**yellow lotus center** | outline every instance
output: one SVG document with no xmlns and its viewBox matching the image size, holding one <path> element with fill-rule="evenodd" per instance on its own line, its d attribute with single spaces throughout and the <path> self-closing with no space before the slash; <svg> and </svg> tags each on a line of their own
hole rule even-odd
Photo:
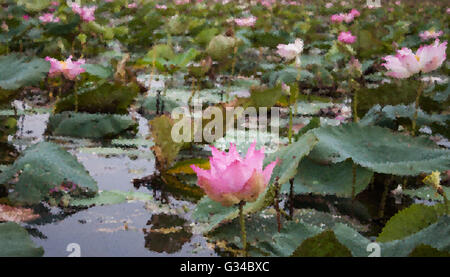
<svg viewBox="0 0 450 277">
<path fill-rule="evenodd" d="M 64 61 L 60 61 L 60 63 L 63 69 L 66 69 L 67 67 L 67 63 Z"/>
<path fill-rule="evenodd" d="M 416 55 L 415 56 L 416 59 L 419 63 L 420 61 L 420 57 Z"/>
</svg>

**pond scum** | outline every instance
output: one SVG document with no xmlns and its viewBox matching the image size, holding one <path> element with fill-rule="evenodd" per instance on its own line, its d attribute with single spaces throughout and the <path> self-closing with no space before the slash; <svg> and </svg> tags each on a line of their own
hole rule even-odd
<svg viewBox="0 0 450 277">
<path fill-rule="evenodd" d="M 450 145 L 449 140 L 450 100 L 448 48 L 450 9 L 447 1 L 392 1 L 178 0 L 40 1 L 0 0 L 0 256 L 233 256 L 331 257 L 450 256 Z"/>
</svg>

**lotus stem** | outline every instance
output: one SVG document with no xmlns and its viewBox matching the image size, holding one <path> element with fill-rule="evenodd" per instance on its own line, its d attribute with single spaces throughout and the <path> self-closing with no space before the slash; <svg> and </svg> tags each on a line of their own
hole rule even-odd
<svg viewBox="0 0 450 277">
<path fill-rule="evenodd" d="M 446 209 L 446 213 L 449 214 L 449 209 L 450 203 L 447 197 L 446 198 L 446 194 L 443 190 L 441 195 L 443 196 L 444 202 Z"/>
<path fill-rule="evenodd" d="M 352 168 L 352 190 L 351 194 L 352 200 L 352 214 L 354 217 L 354 207 L 356 192 L 356 186 L 357 168 L 355 163 L 353 163 Z"/>
<path fill-rule="evenodd" d="M 356 199 L 355 198 L 355 193 L 356 181 L 357 173 L 356 169 L 356 165 L 357 164 L 353 163 L 352 168 L 352 200 Z"/>
<path fill-rule="evenodd" d="M 280 187 L 278 178 L 277 178 L 274 185 L 275 185 L 275 190 L 274 205 L 276 212 L 277 224 L 278 228 L 278 232 L 280 232 L 282 227 L 281 220 L 281 216 L 279 204 L 279 199 Z"/>
<path fill-rule="evenodd" d="M 235 73 L 235 69 L 237 61 L 237 52 L 238 48 L 236 45 L 233 50 L 232 70 L 231 73 L 230 79 L 228 81 L 227 91 L 227 95 L 229 95 L 231 88 L 231 84 L 233 77 Z M 227 98 L 228 100 L 228 97 Z"/>
<path fill-rule="evenodd" d="M 239 204 L 239 211 L 241 230 L 241 234 L 243 251 L 245 256 L 247 256 L 247 237 L 245 223 L 245 218 L 243 209 L 246 203 L 244 202 L 246 201 L 241 201 Z"/>
<path fill-rule="evenodd" d="M 292 142 L 292 136 L 293 120 L 293 113 L 291 105 L 289 107 L 289 128 L 288 132 L 289 144 L 293 143 Z"/>
<path fill-rule="evenodd" d="M 358 93 L 355 89 L 353 100 L 353 116 L 354 122 L 358 123 L 359 122 L 359 118 L 357 113 L 358 97 Z"/>
<path fill-rule="evenodd" d="M 353 104 L 352 111 L 353 122 L 357 123 L 359 122 L 358 111 L 357 113 L 358 103 L 358 91 L 356 90 L 355 89 L 353 93 L 353 97 L 352 104 Z M 352 79 L 349 79 L 348 83 L 350 92 L 350 94 L 353 90 L 351 83 Z"/>
<path fill-rule="evenodd" d="M 188 100 L 188 106 L 191 107 L 192 101 L 193 98 L 196 92 L 196 78 L 194 78 L 192 83 L 191 90 L 191 94 Z"/>
<path fill-rule="evenodd" d="M 414 136 L 416 135 L 416 129 L 418 114 L 419 106 L 420 102 L 420 98 L 423 92 L 423 85 L 421 84 L 418 89 L 416 98 L 415 103 L 415 110 L 412 122 L 412 129 L 411 133 L 413 137 Z"/>
<path fill-rule="evenodd" d="M 292 178 L 289 180 L 290 184 L 289 202 L 289 215 L 291 220 L 293 219 L 294 209 L 294 179 Z"/>
<path fill-rule="evenodd" d="M 298 88 L 299 88 L 298 93 L 300 93 L 300 87 L 299 83 L 301 78 L 301 66 L 300 62 L 297 62 L 296 64 L 298 72 L 296 79 Z M 298 112 L 298 109 L 297 94 L 294 99 L 295 99 L 294 110 L 294 111 L 297 116 Z"/>
<path fill-rule="evenodd" d="M 383 218 L 384 216 L 384 211 L 388 194 L 390 182 L 391 184 L 393 177 L 392 175 L 390 178 L 385 180 L 384 185 L 384 189 L 381 200 L 379 214 L 379 218 Z"/>
<path fill-rule="evenodd" d="M 74 90 L 74 97 L 75 113 L 79 112 L 78 111 L 78 100 L 77 85 L 75 81 Z"/>
<path fill-rule="evenodd" d="M 158 89 L 157 93 L 156 102 L 156 115 L 159 116 L 160 114 L 160 97 L 161 93 Z"/>
<path fill-rule="evenodd" d="M 446 209 L 446 213 L 449 214 L 449 209 L 450 203 L 447 197 L 445 192 L 441 186 L 438 186 L 437 191 L 437 193 L 443 197 L 445 209 Z"/>
<path fill-rule="evenodd" d="M 62 93 L 62 84 L 58 89 L 58 91 L 56 95 L 56 97 L 55 104 L 54 104 L 52 109 L 52 113 L 55 114 L 56 110 L 57 104 L 60 100 L 60 96 Z"/>
<path fill-rule="evenodd" d="M 150 78 L 149 92 L 151 91 L 151 88 L 155 72 L 156 66 L 156 51 L 154 51 L 153 56 L 152 64 L 152 68 Z"/>
</svg>

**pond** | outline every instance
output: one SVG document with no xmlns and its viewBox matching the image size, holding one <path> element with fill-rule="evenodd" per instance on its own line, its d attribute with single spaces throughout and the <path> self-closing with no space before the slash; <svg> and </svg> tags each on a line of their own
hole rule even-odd
<svg viewBox="0 0 450 277">
<path fill-rule="evenodd" d="M 381 4 L 377 1 L 195 1 L 191 0 L 31 1 L 5 0 L 0 5 L 0 256 L 149 256 L 223 256 L 227 257 L 256 256 L 359 256 L 450 256 L 450 144 L 449 140 L 450 104 L 447 52 L 449 10 L 445 1 L 398 1 Z"/>
</svg>

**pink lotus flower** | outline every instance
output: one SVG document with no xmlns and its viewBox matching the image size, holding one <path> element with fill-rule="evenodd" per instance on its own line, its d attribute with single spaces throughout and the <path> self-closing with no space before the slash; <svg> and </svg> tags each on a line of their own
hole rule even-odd
<svg viewBox="0 0 450 277">
<path fill-rule="evenodd" d="M 338 39 L 339 41 L 347 44 L 351 44 L 355 42 L 356 40 L 356 36 L 353 36 L 350 31 L 346 32 L 341 32 L 338 37 Z"/>
<path fill-rule="evenodd" d="M 326 3 L 325 7 L 328 9 L 332 7 L 333 7 L 334 4 L 331 2 L 327 2 L 329 3 Z"/>
<path fill-rule="evenodd" d="M 331 20 L 333 23 L 337 23 L 335 22 L 339 23 L 343 22 L 345 18 L 345 14 L 341 13 L 339 14 L 334 14 L 331 16 Z"/>
<path fill-rule="evenodd" d="M 355 16 L 353 14 L 349 13 L 348 14 L 344 14 L 344 20 L 346 23 L 350 23 L 354 20 Z"/>
<path fill-rule="evenodd" d="M 350 14 L 354 17 L 359 17 L 360 16 L 360 12 L 357 10 L 356 9 L 352 9 L 349 14 Z"/>
<path fill-rule="evenodd" d="M 437 69 L 441 66 L 446 59 L 446 55 L 447 41 L 440 44 L 439 40 L 435 40 L 435 41 L 432 45 L 422 46 L 417 51 L 416 55 L 418 58 L 419 62 L 422 72 L 427 73 Z"/>
<path fill-rule="evenodd" d="M 176 5 L 180 5 L 189 4 L 190 2 L 190 0 L 176 0 L 174 1 Z"/>
<path fill-rule="evenodd" d="M 44 23 L 56 23 L 60 21 L 61 20 L 57 17 L 53 15 L 55 14 L 50 13 L 47 13 L 43 14 L 43 15 L 39 17 L 39 20 Z"/>
<path fill-rule="evenodd" d="M 294 43 L 288 44 L 279 44 L 277 47 L 277 54 L 289 61 L 293 59 L 298 57 L 299 55 L 303 50 L 304 42 L 300 39 L 296 39 Z"/>
<path fill-rule="evenodd" d="M 156 4 L 155 7 L 157 9 L 166 10 L 167 8 L 167 6 L 165 5 L 160 5 Z"/>
<path fill-rule="evenodd" d="M 275 4 L 276 0 L 258 0 L 259 3 L 263 6 L 267 8 L 270 8 Z"/>
<path fill-rule="evenodd" d="M 79 15 L 83 21 L 88 22 L 93 21 L 95 20 L 95 16 L 94 14 L 97 7 L 96 6 L 86 7 L 82 7 L 76 3 L 72 3 L 71 7 L 73 12 Z"/>
<path fill-rule="evenodd" d="M 22 20 L 28 21 L 30 18 L 30 16 L 26 14 L 25 15 L 24 14 L 22 18 L 24 19 Z"/>
<path fill-rule="evenodd" d="M 129 3 L 127 7 L 131 9 L 133 8 L 137 8 L 138 4 L 137 6 L 137 3 L 130 3 L 130 5 Z"/>
<path fill-rule="evenodd" d="M 443 31 L 436 32 L 433 30 L 426 30 L 428 31 L 421 32 L 419 35 L 422 41 L 424 41 L 432 38 L 435 39 L 442 35 L 443 33 Z"/>
<path fill-rule="evenodd" d="M 212 154 L 210 158 L 210 170 L 205 170 L 191 164 L 191 167 L 197 175 L 198 179 L 198 185 L 205 191 L 209 198 L 220 203 L 225 206 L 229 206 L 240 203 L 241 201 L 252 202 L 258 198 L 259 194 L 263 192 L 271 178 L 272 172 L 278 161 L 272 162 L 263 170 L 264 153 L 264 149 L 257 151 L 255 149 L 256 143 L 253 143 L 248 150 L 246 157 L 242 158 L 237 151 L 235 145 L 231 144 L 230 149 L 228 153 L 220 151 L 211 146 Z"/>
<path fill-rule="evenodd" d="M 85 69 L 80 66 L 86 63 L 84 59 L 80 59 L 77 61 L 72 61 L 72 56 L 71 56 L 65 61 L 60 61 L 53 58 L 47 57 L 45 59 L 50 62 L 51 66 L 49 72 L 49 76 L 52 77 L 58 76 L 61 74 L 63 74 L 65 78 L 70 79 L 68 80 L 73 80 L 80 74 L 86 71 L 85 70 Z"/>
<path fill-rule="evenodd" d="M 360 12 L 358 10 L 354 9 L 353 9 L 348 13 L 343 13 L 335 14 L 331 16 L 331 21 L 334 23 L 340 23 L 344 21 L 347 23 L 351 23 L 354 19 L 355 17 L 359 17 L 360 16 Z"/>
<path fill-rule="evenodd" d="M 434 44 L 420 47 L 414 55 L 412 50 L 408 48 L 403 48 L 397 52 L 395 56 L 390 55 L 383 58 L 386 62 L 382 64 L 388 71 L 385 75 L 392 77 L 402 79 L 407 78 L 421 71 L 424 73 L 430 72 L 439 68 L 446 59 L 446 52 L 447 42 L 439 44 L 439 40 L 435 40 Z"/>
<path fill-rule="evenodd" d="M 47 61 L 49 61 L 51 66 L 49 72 L 49 76 L 52 77 L 58 76 L 61 72 L 62 67 L 61 62 L 56 59 L 52 58 L 47 56 L 45 59 Z"/>
<path fill-rule="evenodd" d="M 245 27 L 253 27 L 255 24 L 257 20 L 257 18 L 253 16 L 249 16 L 251 17 L 243 18 L 238 18 L 234 19 L 234 21 L 238 26 Z"/>
</svg>

